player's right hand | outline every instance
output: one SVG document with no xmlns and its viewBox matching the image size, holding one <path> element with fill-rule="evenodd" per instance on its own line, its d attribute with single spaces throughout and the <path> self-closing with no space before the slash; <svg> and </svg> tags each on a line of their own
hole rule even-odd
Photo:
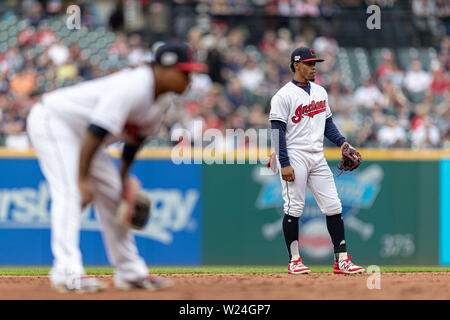
<svg viewBox="0 0 450 320">
<path fill-rule="evenodd" d="M 83 210 L 87 205 L 93 201 L 94 195 L 94 187 L 92 183 L 90 181 L 86 180 L 81 180 L 81 178 L 78 182 L 78 186 L 80 191 L 81 201 L 81 206 Z"/>
<path fill-rule="evenodd" d="M 286 181 L 291 182 L 295 180 L 295 175 L 294 170 L 291 166 L 288 166 L 281 168 L 281 171 L 282 179 Z"/>
</svg>

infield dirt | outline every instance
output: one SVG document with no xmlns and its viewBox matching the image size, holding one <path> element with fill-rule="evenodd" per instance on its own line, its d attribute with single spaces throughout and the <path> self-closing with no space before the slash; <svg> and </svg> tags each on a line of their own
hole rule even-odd
<svg viewBox="0 0 450 320">
<path fill-rule="evenodd" d="M 175 283 L 173 287 L 151 292 L 137 290 L 125 292 L 113 288 L 112 276 L 95 276 L 107 282 L 110 287 L 101 292 L 80 294 L 72 293 L 57 293 L 50 287 L 48 276 L 0 276 L 0 300 L 14 299 L 25 300 L 63 300 L 67 299 L 102 300 L 129 299 L 138 300 L 236 300 L 327 300 L 344 299 L 348 300 L 369 299 L 407 300 L 412 299 L 450 299 L 450 273 L 442 272 L 428 273 L 382 273 L 380 280 L 381 289 L 367 289 L 367 281 L 371 274 L 351 275 L 318 274 L 300 275 L 276 274 L 179 274 L 161 275 L 169 278 Z"/>
</svg>

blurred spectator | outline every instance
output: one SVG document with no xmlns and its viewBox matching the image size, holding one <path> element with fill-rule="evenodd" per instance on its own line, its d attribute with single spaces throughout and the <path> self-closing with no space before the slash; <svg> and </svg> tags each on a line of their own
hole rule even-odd
<svg viewBox="0 0 450 320">
<path fill-rule="evenodd" d="M 448 35 L 447 35 L 442 38 L 437 54 L 438 55 L 438 59 L 442 67 L 446 72 L 450 71 L 450 36 Z"/>
<path fill-rule="evenodd" d="M 248 98 L 240 82 L 239 78 L 236 77 L 229 80 L 227 85 L 226 88 L 226 96 L 227 98 L 231 103 L 234 107 L 236 109 L 241 106 L 247 105 L 248 101 Z"/>
<path fill-rule="evenodd" d="M 286 28 L 282 28 L 278 30 L 278 36 L 276 40 L 276 48 L 278 52 L 284 52 L 289 53 L 289 51 L 292 47 L 292 35 L 290 30 Z"/>
<path fill-rule="evenodd" d="M 376 76 L 382 83 L 385 79 L 391 82 L 397 86 L 401 86 L 403 82 L 403 77 L 404 77 L 403 73 L 398 66 L 395 61 L 392 52 L 388 51 L 383 53 L 383 59 L 377 68 L 376 72 Z"/>
<path fill-rule="evenodd" d="M 449 78 L 446 74 L 443 69 L 438 66 L 436 66 L 433 70 L 432 79 L 430 87 L 431 94 L 436 98 L 443 98 L 445 93 L 447 93 L 450 89 L 450 82 Z M 440 102 L 439 100 L 435 102 Z"/>
<path fill-rule="evenodd" d="M 6 135 L 5 146 L 9 148 L 20 149 L 25 149 L 29 146 L 25 131 L 25 119 L 24 115 L 20 115 L 19 108 L 15 108 L 11 106 L 7 107 L 2 106 L 1 129 L 1 133 Z"/>
<path fill-rule="evenodd" d="M 2 95 L 8 92 L 9 86 L 9 82 L 7 78 L 7 74 L 4 72 L 0 72 L 0 94 Z"/>
<path fill-rule="evenodd" d="M 20 31 L 17 35 L 17 42 L 19 45 L 20 46 L 25 46 L 32 45 L 34 41 L 35 32 L 33 27 L 26 27 L 26 28 Z"/>
<path fill-rule="evenodd" d="M 5 64 L 4 66 L 5 70 L 9 71 L 9 70 L 13 71 L 17 70 L 22 69 L 25 63 L 25 59 L 24 58 L 20 53 L 19 47 L 18 46 L 14 46 L 7 51 L 9 52 L 6 52 L 3 58 Z"/>
<path fill-rule="evenodd" d="M 432 121 L 430 117 L 425 117 L 419 122 L 415 122 L 418 124 L 412 128 L 411 138 L 412 142 L 412 147 L 420 149 L 435 148 L 439 146 L 440 140 L 440 135 L 439 130 L 436 126 Z"/>
<path fill-rule="evenodd" d="M 118 33 L 114 42 L 110 47 L 109 50 L 109 57 L 112 59 L 117 60 L 122 59 L 126 57 L 129 51 L 126 34 L 122 33 Z"/>
<path fill-rule="evenodd" d="M 384 109 L 391 110 L 394 114 L 396 108 L 403 108 L 408 107 L 409 103 L 405 96 L 402 92 L 401 88 L 396 86 L 388 80 L 387 80 L 382 83 L 382 95 L 379 102 Z"/>
<path fill-rule="evenodd" d="M 65 63 L 68 59 L 70 54 L 69 55 L 69 50 L 64 44 L 62 40 L 58 39 L 54 44 L 50 46 L 48 53 L 51 60 L 55 65 L 61 65 Z"/>
<path fill-rule="evenodd" d="M 419 149 L 434 147 L 438 146 L 440 137 L 439 130 L 434 124 L 430 116 L 431 110 L 430 106 L 426 103 L 422 103 L 416 107 L 416 114 L 411 120 L 411 139 L 412 147 Z"/>
<path fill-rule="evenodd" d="M 263 36 L 258 45 L 260 50 L 265 53 L 271 52 L 272 51 L 276 51 L 277 47 L 277 36 L 275 30 L 271 29 L 269 29 L 264 31 Z"/>
<path fill-rule="evenodd" d="M 250 107 L 250 111 L 248 117 L 247 128 L 267 128 L 268 118 L 267 114 L 265 114 L 264 109 L 261 105 L 256 104 Z"/>
<path fill-rule="evenodd" d="M 42 24 L 39 31 L 35 34 L 34 33 L 34 37 L 33 41 L 37 44 L 38 44 L 44 47 L 48 47 L 54 43 L 56 42 L 57 38 L 55 31 L 51 30 L 47 25 L 43 24 Z"/>
<path fill-rule="evenodd" d="M 374 78 L 369 78 L 364 84 L 364 85 L 356 89 L 354 96 L 355 96 L 355 101 L 357 105 L 365 108 L 370 109 L 374 106 L 374 104 L 380 101 L 382 97 L 381 92 L 375 84 Z"/>
<path fill-rule="evenodd" d="M 449 20 L 450 14 L 450 2 L 447 0 L 435 0 L 436 4 L 437 17 L 438 17 L 443 25 L 443 31 L 446 35 L 450 34 L 450 18 Z"/>
<path fill-rule="evenodd" d="M 442 139 L 442 149 L 449 150 L 450 150 L 450 130 L 449 130 L 445 132 Z"/>
<path fill-rule="evenodd" d="M 379 143 L 377 141 L 377 137 L 373 122 L 371 121 L 365 121 L 361 129 L 360 129 L 356 138 L 356 144 L 360 146 L 363 146 L 367 148 L 379 147 Z"/>
<path fill-rule="evenodd" d="M 340 8 L 336 2 L 337 1 L 331 0 L 322 0 L 319 6 L 321 16 L 325 18 L 328 22 L 331 22 L 331 19 L 340 13 Z M 331 27 L 331 25 L 327 23 L 327 27 Z"/>
<path fill-rule="evenodd" d="M 409 100 L 414 103 L 418 103 L 422 102 L 430 85 L 431 81 L 431 77 L 429 73 L 422 69 L 422 65 L 419 59 L 412 59 L 411 64 L 410 70 L 406 74 L 404 80 L 404 84 L 405 92 Z"/>
<path fill-rule="evenodd" d="M 41 2 L 37 1 L 33 1 L 32 8 L 30 13 L 28 17 L 31 26 L 37 26 L 45 19 L 46 15 L 46 14 Z"/>
<path fill-rule="evenodd" d="M 444 138 L 448 136 L 448 132 L 450 132 L 450 109 L 446 100 L 441 105 L 445 106 L 436 118 L 436 126 L 438 127 L 440 134 L 443 140 Z M 447 94 L 447 100 L 450 100 L 450 99 Z M 444 141 L 442 141 L 442 144 L 444 144 Z"/>
<path fill-rule="evenodd" d="M 378 136 L 377 137 L 382 147 L 389 148 L 399 148 L 406 147 L 407 138 L 405 130 L 398 124 L 396 118 L 393 116 L 389 116 L 387 119 L 386 124 L 382 126 L 378 132 Z"/>
<path fill-rule="evenodd" d="M 62 0 L 48 0 L 47 2 L 46 9 L 47 13 L 52 14 L 56 14 L 62 11 Z"/>
<path fill-rule="evenodd" d="M 208 74 L 196 73 L 192 73 L 191 76 L 191 83 L 189 89 L 189 98 L 193 100 L 201 99 L 203 97 L 209 92 L 211 91 L 213 84 Z"/>
<path fill-rule="evenodd" d="M 304 17 L 302 16 L 318 17 L 320 14 L 319 5 L 320 1 L 318 0 L 295 0 L 293 1 L 292 2 L 292 7 L 291 9 L 294 16 L 295 16 Z"/>
<path fill-rule="evenodd" d="M 289 0 L 279 0 L 278 3 L 278 5 L 276 9 L 280 15 L 285 16 L 290 16 L 292 15 L 291 6 L 291 1 Z"/>
<path fill-rule="evenodd" d="M 78 68 L 74 61 L 70 59 L 63 64 L 58 67 L 56 74 L 56 80 L 63 82 L 66 80 L 73 79 L 78 76 Z"/>
<path fill-rule="evenodd" d="M 362 125 L 359 118 L 357 113 L 355 113 L 356 109 L 352 105 L 348 105 L 343 107 L 339 113 L 333 116 L 335 124 L 339 129 L 341 133 L 345 136 L 347 140 L 353 142 L 358 134 L 358 128 Z"/>
<path fill-rule="evenodd" d="M 320 54 L 324 54 L 328 53 L 334 56 L 338 53 L 338 49 L 339 49 L 336 39 L 332 38 L 330 32 L 331 34 L 331 31 L 327 31 L 327 35 L 317 37 L 314 41 L 312 45 L 312 46 L 316 52 Z"/>
<path fill-rule="evenodd" d="M 210 12 L 214 15 L 227 15 L 232 13 L 232 10 L 227 0 L 216 0 L 211 2 Z"/>
<path fill-rule="evenodd" d="M 31 66 L 25 68 L 19 72 L 14 75 L 11 79 L 10 85 L 10 89 L 13 94 L 20 97 L 23 96 L 28 96 L 32 93 L 35 88 L 37 74 Z"/>
<path fill-rule="evenodd" d="M 132 34 L 129 38 L 128 50 L 129 50 L 128 56 L 127 58 L 130 66 L 136 66 L 146 61 L 148 61 L 149 52 L 143 48 L 141 35 L 137 34 Z"/>
<path fill-rule="evenodd" d="M 209 74 L 193 74 L 190 87 L 171 108 L 156 138 L 148 143 L 154 145 L 172 145 L 171 135 L 176 128 L 186 128 L 196 142 L 201 142 L 201 133 L 209 129 L 216 129 L 224 133 L 226 129 L 268 128 L 268 114 L 270 107 L 270 99 L 277 90 L 292 79 L 293 75 L 288 68 L 291 49 L 302 46 L 312 46 L 318 55 L 327 61 L 317 65 L 316 83 L 326 88 L 336 125 L 351 143 L 367 148 L 440 148 L 450 148 L 450 107 L 449 78 L 450 36 L 441 37 L 436 47 L 437 61 L 430 61 L 430 73 L 423 69 L 418 59 L 413 59 L 405 71 L 398 66 L 392 54 L 386 53 L 374 73 L 369 73 L 369 78 L 361 84 L 358 77 L 348 80 L 348 71 L 343 63 L 339 44 L 333 36 L 336 14 L 344 7 L 350 10 L 364 10 L 369 3 L 395 9 L 396 1 L 376 0 L 367 1 L 357 0 L 225 0 L 219 1 L 175 0 L 173 14 L 185 16 L 173 26 L 175 35 L 184 39 L 197 51 L 196 59 L 209 63 Z M 47 6 L 39 8 L 34 1 L 22 1 L 19 6 L 25 9 L 24 16 L 33 16 L 33 23 L 17 22 L 17 37 L 8 31 L 7 49 L 0 53 L 0 142 L 20 148 L 25 146 L 24 130 L 26 114 L 43 92 L 82 81 L 96 78 L 128 66 L 136 66 L 151 59 L 150 48 L 155 49 L 160 42 L 139 31 L 128 33 L 123 30 L 123 0 L 117 0 L 116 9 L 109 21 L 117 33 L 106 33 L 104 28 L 95 29 L 102 23 L 94 2 L 80 1 L 86 16 L 82 19 L 83 29 L 67 34 L 66 30 L 54 29 L 58 24 L 46 19 L 52 15 L 65 14 L 62 0 L 47 1 Z M 245 26 L 239 19 L 253 12 L 258 13 L 251 19 L 264 17 L 266 29 L 256 34 L 253 25 Z M 441 19 L 447 5 L 441 1 L 433 1 L 436 5 L 435 16 Z M 416 1 L 416 13 L 419 6 L 432 7 L 431 1 Z M 424 17 L 419 13 L 419 18 L 429 28 L 429 17 Z M 224 146 L 235 145 L 235 139 L 220 142 Z M 148 11 L 150 2 L 142 0 L 141 5 Z M 202 13 L 202 19 L 197 19 L 196 9 Z M 326 140 L 325 145 L 334 147 Z M 298 15 L 305 18 L 295 20 Z M 308 17 L 319 17 L 313 21 Z"/>
<path fill-rule="evenodd" d="M 250 56 L 248 56 L 243 68 L 239 71 L 237 75 L 239 80 L 242 85 L 242 87 L 248 90 L 253 91 L 257 89 L 261 84 L 264 78 L 264 73 L 262 69 L 258 65 L 254 58 Z"/>
<path fill-rule="evenodd" d="M 124 14 L 123 1 L 121 0 L 115 0 L 115 4 L 114 9 L 110 16 L 109 15 L 108 23 L 112 30 L 115 31 L 119 31 L 123 29 L 124 23 Z"/>
<path fill-rule="evenodd" d="M 82 14 L 81 15 L 81 24 L 86 27 L 89 28 L 94 28 L 98 26 L 99 24 L 98 18 L 92 10 L 91 6 L 87 3 L 81 5 L 81 10 Z"/>
<path fill-rule="evenodd" d="M 435 0 L 412 0 L 412 11 L 415 17 L 414 17 L 413 21 L 417 27 L 420 32 L 422 37 L 426 37 L 427 36 L 426 32 L 429 28 L 435 36 L 439 33 L 438 21 L 437 16 L 437 10 Z"/>
<path fill-rule="evenodd" d="M 415 16 L 420 17 L 427 17 L 434 16 L 436 13 L 436 5 L 434 0 L 412 0 L 412 10 Z"/>
</svg>

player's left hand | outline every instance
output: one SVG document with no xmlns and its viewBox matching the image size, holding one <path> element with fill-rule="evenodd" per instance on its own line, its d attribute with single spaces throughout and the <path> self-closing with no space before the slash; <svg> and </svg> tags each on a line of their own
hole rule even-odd
<svg viewBox="0 0 450 320">
<path fill-rule="evenodd" d="M 117 218 L 118 222 L 126 227 L 130 227 L 138 230 L 143 228 L 150 216 L 150 210 L 151 204 L 150 200 L 147 196 L 141 189 L 141 183 L 135 176 L 125 178 L 123 185 L 123 189 L 121 198 L 118 205 L 117 214 Z"/>
<path fill-rule="evenodd" d="M 345 142 L 341 147 L 342 158 L 341 159 L 338 165 L 338 169 L 345 171 L 350 171 L 354 170 L 358 168 L 362 161 L 362 159 L 360 153 L 347 142 Z"/>
</svg>

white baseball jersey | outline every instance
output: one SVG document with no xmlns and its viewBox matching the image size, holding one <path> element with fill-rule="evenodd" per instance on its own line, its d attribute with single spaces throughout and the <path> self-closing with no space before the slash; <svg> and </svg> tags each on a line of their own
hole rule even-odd
<svg viewBox="0 0 450 320">
<path fill-rule="evenodd" d="M 147 137 L 157 132 L 171 101 L 170 93 L 154 101 L 154 76 L 150 65 L 124 70 L 105 77 L 60 89 L 44 95 L 42 101 L 33 106 L 27 120 L 27 130 L 33 147 L 37 155 L 41 169 L 49 185 L 52 201 L 51 211 L 52 221 L 52 252 L 55 258 L 49 278 L 54 285 L 68 282 L 72 277 L 84 274 L 79 243 L 79 231 L 81 212 L 81 197 L 78 187 L 78 176 L 79 160 L 82 138 L 89 124 L 95 124 L 107 130 L 110 134 L 104 144 L 125 138 L 130 135 Z M 145 262 L 139 255 L 134 240 L 128 229 L 116 221 L 116 214 L 122 191 L 121 178 L 116 166 L 102 147 L 95 155 L 91 163 L 89 177 L 94 186 L 94 206 L 102 224 L 105 244 L 110 261 L 115 268 L 115 279 L 130 280 L 142 279 L 149 273 Z"/>
<path fill-rule="evenodd" d="M 295 179 L 292 183 L 282 179 L 280 170 L 280 177 L 283 189 L 282 194 L 284 201 L 284 213 L 298 218 L 302 215 L 305 204 L 306 187 L 310 189 L 314 196 L 321 211 L 326 215 L 334 215 L 342 212 L 342 208 L 335 185 L 332 173 L 325 159 L 323 152 L 323 142 L 326 118 L 333 116 L 328 103 L 328 96 L 324 88 L 310 81 L 310 94 L 290 81 L 280 89 L 272 98 L 269 120 L 278 120 L 286 123 L 286 145 L 291 167 L 294 169 Z"/>
<path fill-rule="evenodd" d="M 155 134 L 159 127 L 163 118 L 169 107 L 170 94 L 165 95 L 154 102 L 154 79 L 151 67 L 146 65 L 135 68 L 126 69 L 107 76 L 68 87 L 59 89 L 44 95 L 42 99 L 43 105 L 48 108 L 56 115 L 65 120 L 68 125 L 79 133 L 83 133 L 90 123 L 100 126 L 110 133 L 106 142 L 109 143 L 120 140 L 127 134 L 140 135 L 146 137 Z"/>
<path fill-rule="evenodd" d="M 309 94 L 291 82 L 287 82 L 271 99 L 271 107 L 269 120 L 278 120 L 286 123 L 286 143 L 287 149 L 295 149 L 304 151 L 315 152 L 323 151 L 323 141 L 325 125 L 325 120 L 332 115 L 328 102 L 328 96 L 326 90 L 322 87 L 310 81 L 310 94 Z"/>
</svg>

